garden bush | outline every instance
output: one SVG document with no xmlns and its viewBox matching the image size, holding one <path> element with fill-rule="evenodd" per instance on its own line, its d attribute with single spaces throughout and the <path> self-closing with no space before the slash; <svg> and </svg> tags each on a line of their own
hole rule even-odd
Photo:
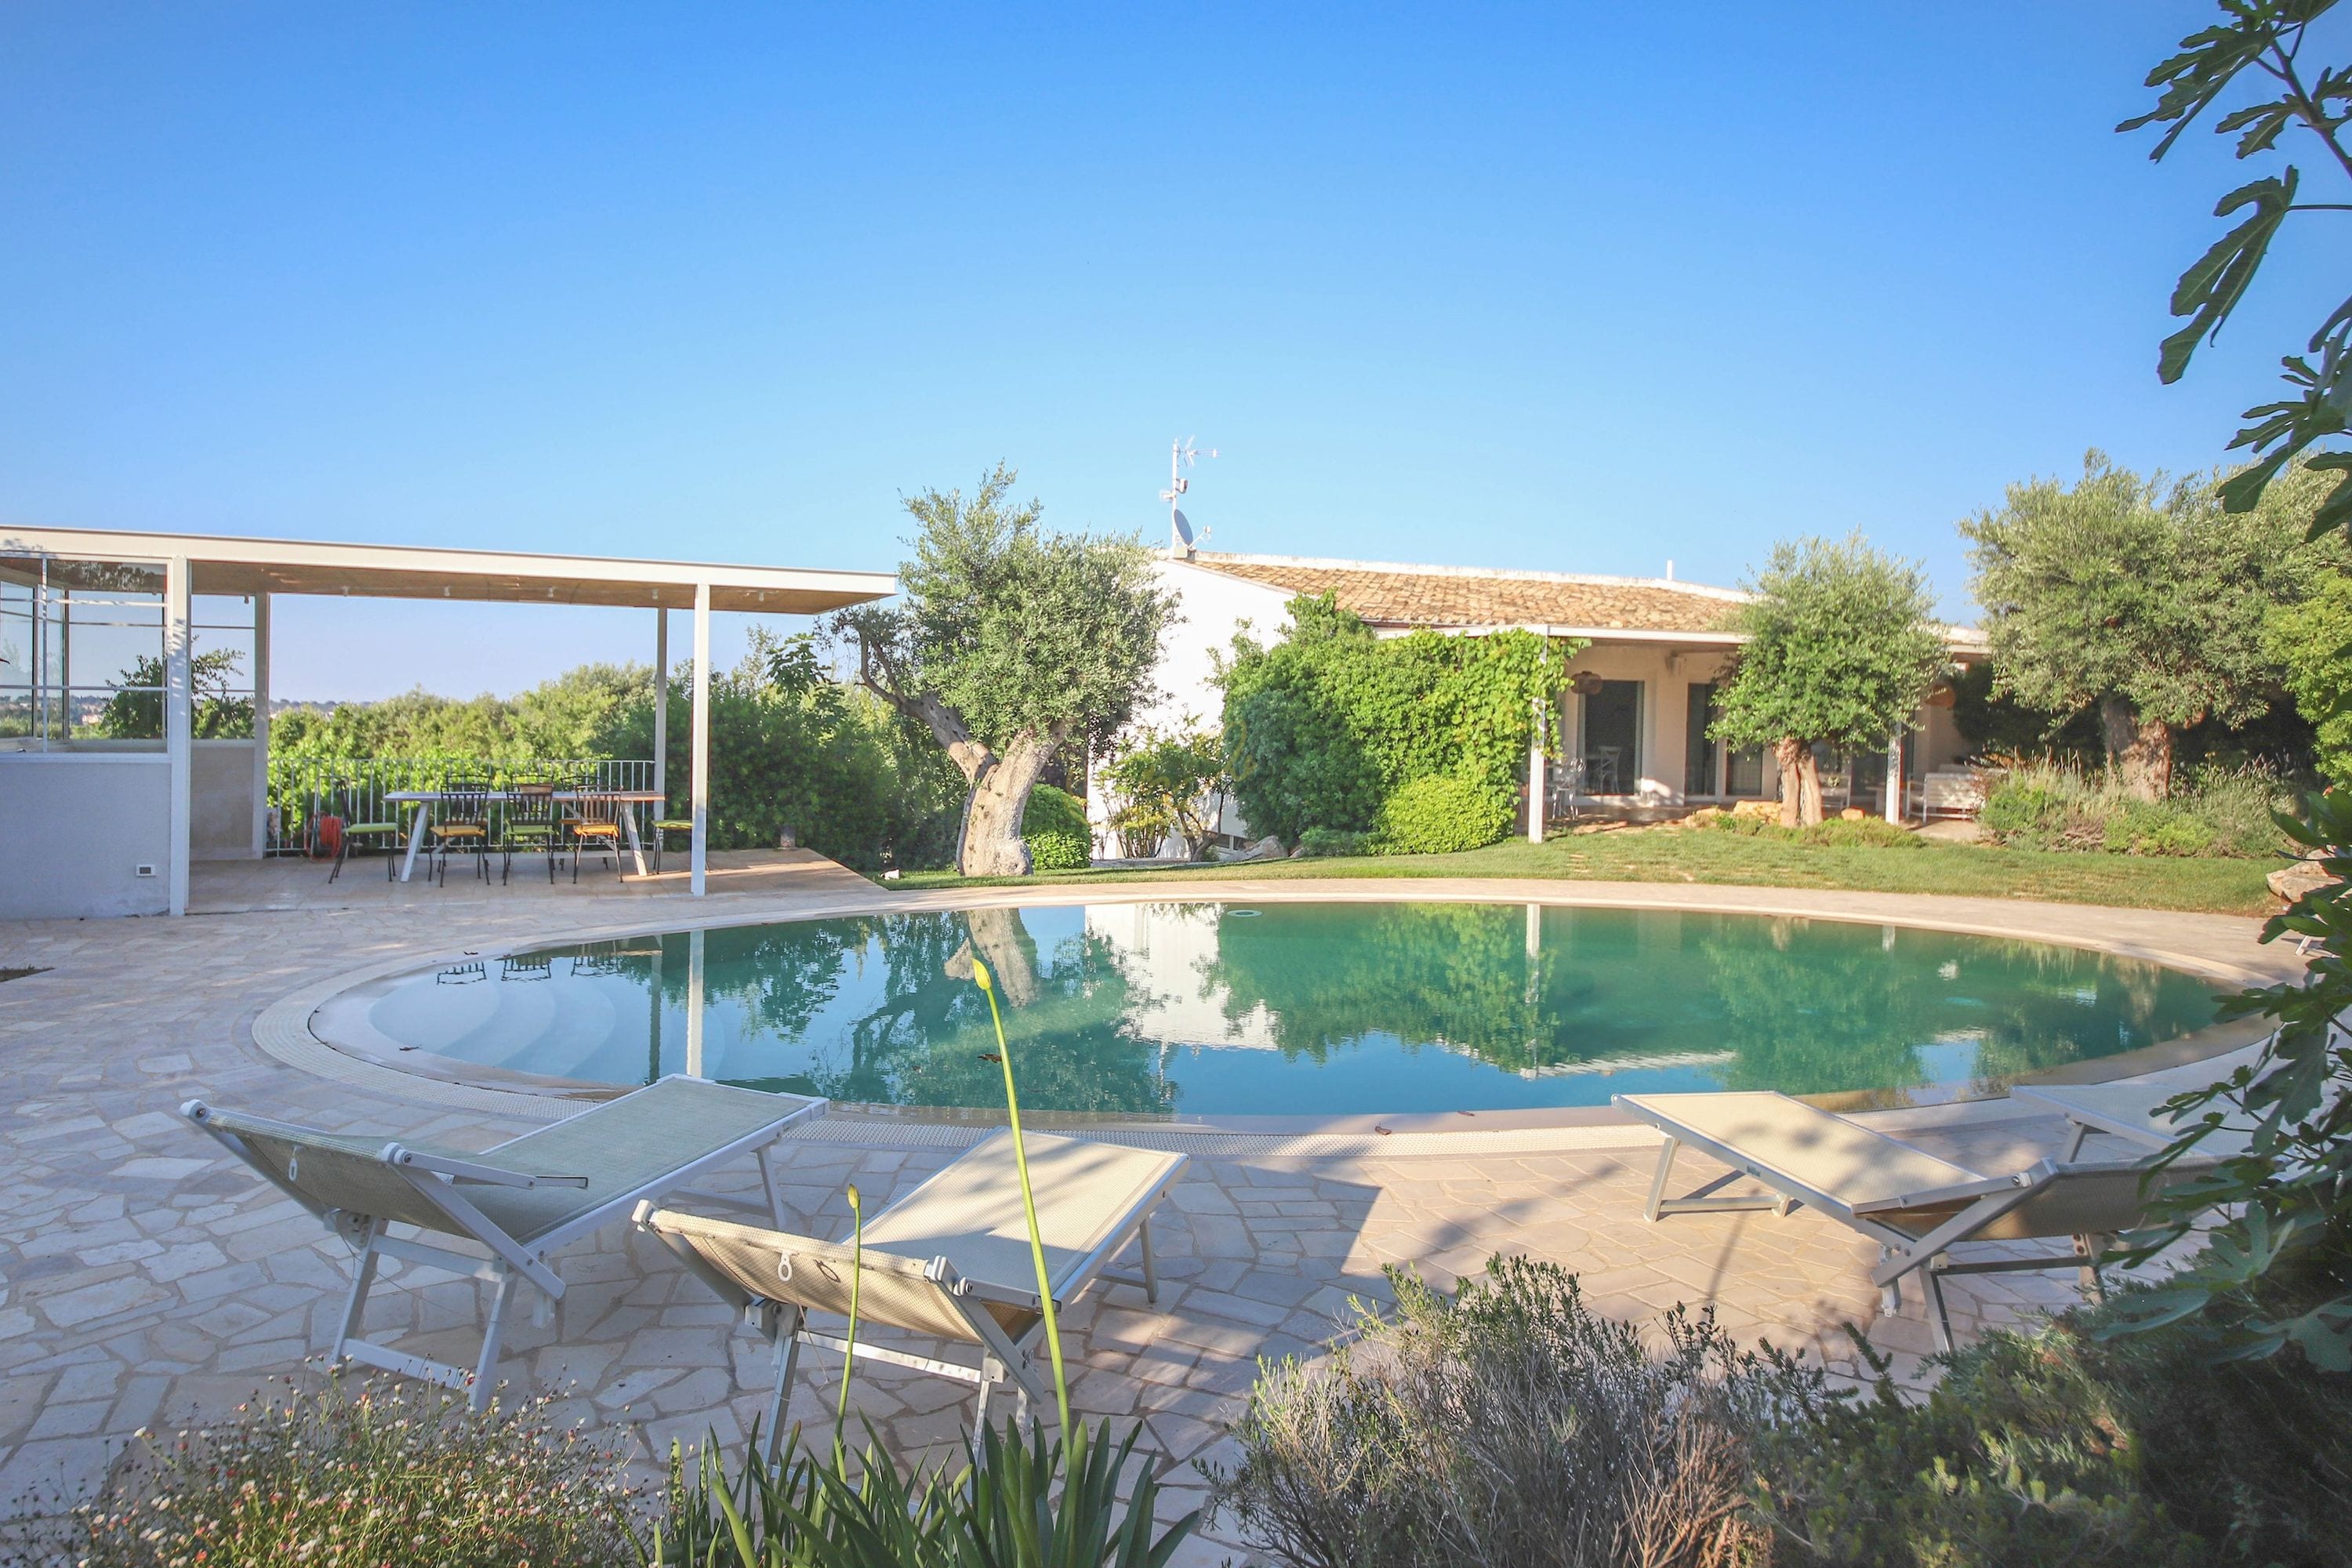
<svg viewBox="0 0 2352 1568">
<path fill-rule="evenodd" d="M 1649 1568 L 1697 1568 L 1753 1559 L 1768 1544 L 1764 1531 L 1743 1515 L 1756 1437 L 1765 1427 L 1814 1412 L 1829 1400 L 1822 1374 L 1778 1354 L 1738 1352 L 1707 1315 L 1667 1314 L 1663 1356 L 1652 1357 L 1636 1330 L 1591 1312 L 1573 1276 L 1549 1263 L 1500 1256 L 1451 1298 L 1391 1269 L 1398 1305 L 1389 1315 L 1369 1311 L 1325 1363 L 1266 1364 L 1234 1431 L 1242 1454 L 1234 1470 L 1215 1474 L 1214 1512 L 1234 1517 L 1252 1543 L 1291 1568 L 1559 1568 L 1638 1563 Z"/>
<path fill-rule="evenodd" d="M 1217 674 L 1224 691 L 1223 737 L 1236 801 L 1253 830 L 1295 843 L 1309 826 L 1363 832 L 1374 827 L 1384 803 L 1402 785 L 1435 774 L 1463 779 L 1506 801 L 1514 800 L 1527 767 L 1535 697 L 1554 703 L 1565 687 L 1567 661 L 1586 645 L 1516 630 L 1484 636 L 1450 636 L 1426 630 L 1384 640 L 1328 595 L 1292 599 L 1290 636 L 1269 647 L 1241 637 Z"/>
<path fill-rule="evenodd" d="M 1023 837 L 1031 853 L 1033 871 L 1084 870 L 1091 866 L 1091 839 L 1087 834 L 1061 829 L 1026 834 Z"/>
<path fill-rule="evenodd" d="M 1361 855 L 1369 852 L 1370 836 L 1363 833 L 1318 826 L 1305 829 L 1299 837 L 1298 848 L 1306 858 L 1324 858 Z"/>
<path fill-rule="evenodd" d="M 1411 781 L 1392 792 L 1381 805 L 1374 834 L 1381 851 L 1394 854 L 1432 854 L 1467 851 L 1498 841 L 1510 830 L 1513 806 L 1489 790 L 1458 778 L 1434 774 Z"/>
<path fill-rule="evenodd" d="M 336 1568 L 433 1563 L 434 1568 L 610 1568 L 635 1558 L 626 1530 L 632 1499 L 616 1450 L 549 1420 L 547 1401 L 477 1415 L 461 1396 L 388 1379 L 352 1390 L 333 1378 L 318 1389 L 260 1392 L 229 1421 L 178 1433 L 139 1474 L 120 1475 L 103 1494 L 67 1516 L 63 1560 L 88 1568 L 171 1568 L 197 1563 L 228 1568 L 298 1563 Z"/>
<path fill-rule="evenodd" d="M 2169 798 L 2153 801 L 2141 798 L 2105 775 L 2048 763 L 2026 763 L 2007 772 L 1989 793 L 1979 821 L 1993 842 L 2018 847 L 2145 855 L 2263 858 L 2283 852 L 2288 844 L 2271 814 L 2290 807 L 2293 792 L 2288 783 L 2263 767 L 2204 768 L 2184 771 Z"/>
<path fill-rule="evenodd" d="M 2352 1538 L 2341 1527 L 2352 1514 L 2352 1375 L 2272 1363 L 2218 1360 L 2197 1338 L 2175 1329 L 2115 1339 L 2101 1334 L 2137 1293 L 2121 1293 L 2110 1307 L 2069 1315 L 2026 1332 L 1995 1331 L 1957 1355 L 1925 1402 L 1901 1397 L 1884 1378 L 1873 1398 L 1821 1409 L 1806 1423 L 1775 1429 L 1759 1443 L 1760 1512 L 1781 1536 L 1787 1560 L 1841 1564 L 1914 1563 L 1964 1568 L 2062 1562 L 2088 1568 L 2175 1564 L 2352 1564 Z"/>
<path fill-rule="evenodd" d="M 1090 836 L 1090 827 L 1086 803 L 1077 796 L 1051 784 L 1039 784 L 1033 789 L 1023 817 L 1023 837 L 1059 832 Z"/>
</svg>

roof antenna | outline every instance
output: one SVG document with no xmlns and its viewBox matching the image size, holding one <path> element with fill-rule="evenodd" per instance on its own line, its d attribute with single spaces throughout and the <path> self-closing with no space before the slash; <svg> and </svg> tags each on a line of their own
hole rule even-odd
<svg viewBox="0 0 2352 1568">
<path fill-rule="evenodd" d="M 1178 499 L 1189 490 L 1189 481 L 1181 473 L 1182 468 L 1195 465 L 1202 457 L 1215 458 L 1220 454 L 1213 447 L 1202 453 L 1194 447 L 1192 437 L 1171 441 L 1171 485 L 1160 497 L 1170 503 L 1171 541 L 1170 558 L 1190 559 L 1195 552 L 1195 537 L 1189 521 L 1176 504 Z M 1203 528 L 1198 537 L 1204 542 L 1212 531 Z"/>
</svg>

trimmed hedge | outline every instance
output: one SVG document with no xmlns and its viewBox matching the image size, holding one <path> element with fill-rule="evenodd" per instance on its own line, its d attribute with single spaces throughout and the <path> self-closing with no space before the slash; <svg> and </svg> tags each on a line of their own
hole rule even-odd
<svg viewBox="0 0 2352 1568">
<path fill-rule="evenodd" d="M 1091 839 L 1087 834 L 1057 829 L 1045 832 L 1026 834 L 1023 837 L 1031 853 L 1033 871 L 1083 870 L 1091 866 Z"/>
<path fill-rule="evenodd" d="M 1496 842 L 1510 830 L 1512 808 L 1488 790 L 1454 777 L 1433 775 L 1410 781 L 1391 793 L 1381 806 L 1375 832 L 1381 851 L 1394 854 L 1438 854 L 1468 851 Z"/>
</svg>

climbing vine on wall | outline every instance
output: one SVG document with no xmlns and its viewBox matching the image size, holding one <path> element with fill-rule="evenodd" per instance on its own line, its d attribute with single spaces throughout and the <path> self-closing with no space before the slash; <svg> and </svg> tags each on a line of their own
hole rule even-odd
<svg viewBox="0 0 2352 1568">
<path fill-rule="evenodd" d="M 1292 600 L 1290 636 L 1269 646 L 1243 635 L 1220 666 L 1225 741 L 1237 803 L 1252 828 L 1293 841 L 1309 826 L 1360 831 L 1373 827 L 1384 800 L 1401 785 L 1433 774 L 1456 777 L 1516 809 L 1526 772 L 1537 698 L 1556 715 L 1569 662 L 1586 644 L 1518 630 L 1473 637 L 1423 631 L 1383 640 L 1328 595 Z"/>
</svg>

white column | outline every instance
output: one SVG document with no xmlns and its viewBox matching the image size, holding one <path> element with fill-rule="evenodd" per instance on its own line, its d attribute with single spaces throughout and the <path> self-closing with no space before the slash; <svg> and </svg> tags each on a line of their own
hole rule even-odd
<svg viewBox="0 0 2352 1568">
<path fill-rule="evenodd" d="M 1887 755 L 1884 816 L 1888 822 L 1900 825 L 1904 820 L 1904 803 L 1905 783 L 1902 768 L 1902 733 L 1899 730 L 1890 742 Z"/>
<path fill-rule="evenodd" d="M 186 914 L 190 888 L 193 755 L 191 568 L 187 557 L 172 557 L 167 562 L 164 602 L 164 737 L 169 770 L 167 910 L 173 916 Z"/>
<path fill-rule="evenodd" d="M 267 855 L 268 837 L 270 664 L 269 660 L 271 605 L 269 594 L 258 591 L 254 596 L 253 637 L 254 765 L 253 769 L 254 795 L 252 840 L 254 858 L 260 858 Z"/>
<path fill-rule="evenodd" d="M 1544 843 L 1546 811 L 1545 703 L 1539 696 L 1532 700 L 1532 725 L 1528 773 L 1528 837 L 1529 842 L 1538 845 Z"/>
<path fill-rule="evenodd" d="M 691 731 L 691 837 L 689 892 L 694 897 L 705 895 L 709 805 L 709 696 L 713 676 L 710 649 L 711 584 L 704 581 L 696 584 L 693 639 L 693 680 Z"/>
<path fill-rule="evenodd" d="M 698 929 L 692 931 L 689 938 L 689 964 L 687 992 L 687 1037 L 685 1072 L 689 1076 L 698 1078 L 704 1074 L 705 950 L 705 931 Z"/>
<path fill-rule="evenodd" d="M 658 811 L 662 817 L 672 816 L 667 797 L 667 700 L 668 690 L 668 626 L 667 607 L 656 607 L 656 618 L 653 730 L 654 788 L 666 794 Z"/>
<path fill-rule="evenodd" d="M 74 709 L 72 668 L 71 599 L 70 589 L 56 589 L 58 611 L 57 685 L 62 701 L 59 710 L 63 729 L 58 740 L 68 746 L 72 742 Z M 47 695 L 42 696 L 40 721 L 45 733 L 48 723 Z M 37 614 L 34 624 L 37 637 L 45 617 Z M 42 667 L 37 650 L 32 668 L 37 672 Z M 37 689 L 41 685 L 37 674 L 34 679 Z"/>
</svg>

